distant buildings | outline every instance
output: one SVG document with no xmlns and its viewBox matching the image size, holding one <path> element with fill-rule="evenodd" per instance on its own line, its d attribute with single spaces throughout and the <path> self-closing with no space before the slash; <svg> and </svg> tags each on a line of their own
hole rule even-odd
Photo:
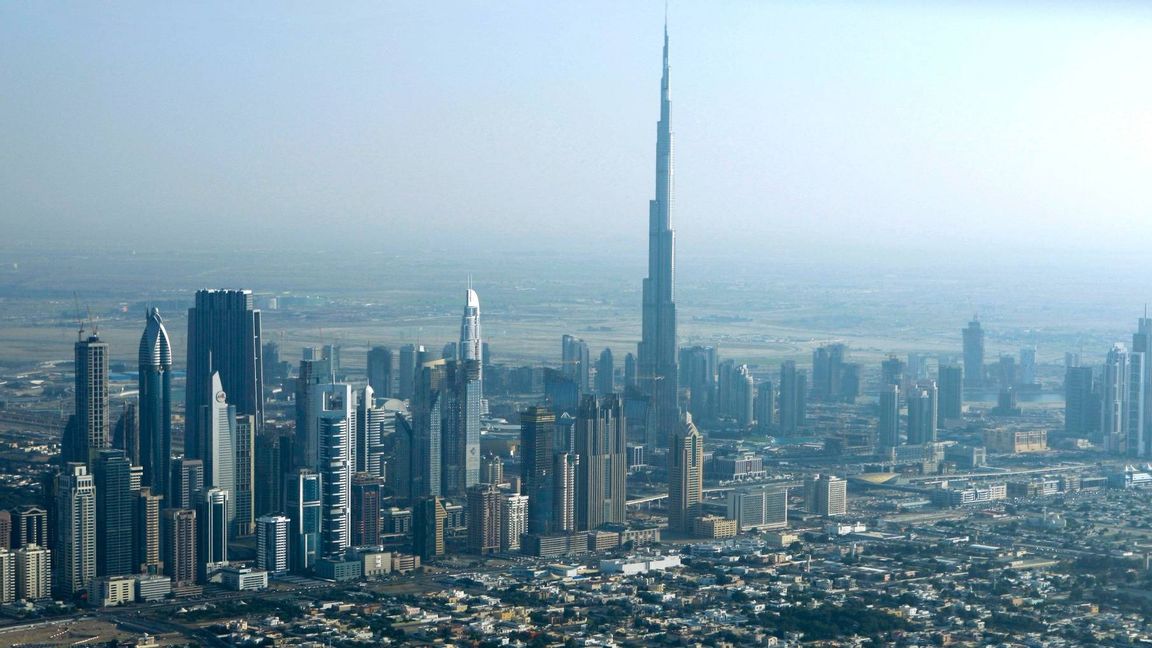
<svg viewBox="0 0 1152 648">
<path fill-rule="evenodd" d="M 984 365 L 985 352 L 984 339 L 984 332 L 977 317 L 974 316 L 966 328 L 962 330 L 964 363 L 963 372 L 964 388 L 969 389 L 979 389 L 984 387 L 985 370 Z"/>
</svg>

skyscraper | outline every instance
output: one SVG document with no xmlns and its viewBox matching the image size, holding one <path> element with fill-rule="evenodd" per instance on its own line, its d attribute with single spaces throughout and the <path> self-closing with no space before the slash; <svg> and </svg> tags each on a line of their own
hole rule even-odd
<svg viewBox="0 0 1152 648">
<path fill-rule="evenodd" d="M 881 385 L 879 401 L 878 445 L 882 448 L 890 448 L 900 445 L 899 426 L 899 396 L 900 386 L 892 384 Z"/>
<path fill-rule="evenodd" d="M 504 494 L 501 500 L 501 549 L 507 551 L 515 551 L 520 549 L 521 543 L 521 536 L 527 532 L 527 516 L 529 497 L 524 495 L 514 494 Z"/>
<path fill-rule="evenodd" d="M 275 575 L 281 575 L 288 572 L 289 558 L 288 540 L 290 521 L 288 517 L 280 515 L 258 517 L 256 524 L 257 546 L 257 567 Z"/>
<path fill-rule="evenodd" d="M 95 489 L 96 511 L 96 539 L 97 555 L 96 576 L 128 575 L 135 572 L 133 557 L 133 523 L 136 495 L 130 488 L 129 474 L 131 465 L 124 452 L 117 449 L 106 449 L 99 452 L 93 465 L 93 485 Z"/>
<path fill-rule="evenodd" d="M 617 396 L 613 395 L 598 402 L 594 396 L 586 396 L 582 401 L 575 424 L 575 448 L 579 458 L 576 480 L 576 530 L 593 530 L 606 523 L 625 521 L 626 494 L 625 483 L 627 470 L 626 455 L 625 421 L 622 404 Z"/>
<path fill-rule="evenodd" d="M 596 369 L 596 390 L 599 395 L 604 396 L 615 392 L 614 369 L 614 361 L 612 352 L 610 348 L 605 348 L 599 356 Z"/>
<path fill-rule="evenodd" d="M 907 435 L 909 445 L 918 445 L 936 442 L 938 421 L 938 391 L 935 382 L 931 382 L 924 384 L 918 385 L 911 389 L 907 397 L 908 417 Z"/>
<path fill-rule="evenodd" d="M 768 434 L 773 428 L 775 417 L 775 394 L 774 385 L 771 380 L 767 380 L 756 386 L 756 400 L 755 400 L 757 428 L 760 434 Z"/>
<path fill-rule="evenodd" d="M 251 415 L 238 415 L 234 421 L 235 441 L 235 457 L 234 462 L 235 470 L 233 498 L 234 513 L 232 534 L 238 538 L 253 535 L 255 526 L 254 503 L 255 457 L 254 453 L 255 439 L 255 417 Z"/>
<path fill-rule="evenodd" d="M 1093 371 L 1091 367 L 1070 366 L 1066 368 L 1064 385 L 1065 395 L 1065 435 L 1071 438 L 1080 438 L 1091 439 L 1096 438 L 1100 423 L 1099 395 L 1094 388 Z"/>
<path fill-rule="evenodd" d="M 204 501 L 200 505 L 197 517 L 200 537 L 200 542 L 198 551 L 200 574 L 202 578 L 211 573 L 217 567 L 227 564 L 229 559 L 228 550 L 231 524 L 228 519 L 229 512 L 232 508 L 229 491 L 218 488 L 211 488 L 206 492 Z"/>
<path fill-rule="evenodd" d="M 382 476 L 384 468 L 385 454 L 383 443 L 384 425 L 389 417 L 389 411 L 382 407 L 378 408 L 374 406 L 375 392 L 369 384 L 356 393 L 356 432 L 354 445 L 354 472 Z"/>
<path fill-rule="evenodd" d="M 399 399 L 409 399 L 413 397 L 417 376 L 420 366 L 418 355 L 422 355 L 423 346 L 419 351 L 415 345 L 408 344 L 400 347 L 398 358 L 398 375 L 397 382 Z"/>
<path fill-rule="evenodd" d="M 135 494 L 134 523 L 132 548 L 134 572 L 158 574 L 164 569 L 161 559 L 161 540 L 160 513 L 162 509 L 163 496 L 152 492 L 151 487 L 143 487 Z"/>
<path fill-rule="evenodd" d="M 446 385 L 448 398 L 442 430 L 443 494 L 454 497 L 462 497 L 472 485 L 479 483 L 480 469 L 481 365 L 477 359 L 448 363 Z"/>
<path fill-rule="evenodd" d="M 193 509 L 200 500 L 206 488 L 205 480 L 204 461 L 197 459 L 182 458 L 174 461 L 170 486 L 172 493 L 171 501 L 167 503 L 170 508 Z"/>
<path fill-rule="evenodd" d="M 779 402 L 778 407 L 779 431 L 784 434 L 794 434 L 806 424 L 806 399 L 807 383 L 805 371 L 797 370 L 794 361 L 786 361 L 781 364 L 779 384 Z"/>
<path fill-rule="evenodd" d="M 264 410 L 262 393 L 263 373 L 260 311 L 253 308 L 253 296 L 250 290 L 201 290 L 196 293 L 194 306 L 188 313 L 186 404 L 185 409 L 186 450 L 207 447 L 198 437 L 210 428 L 202 420 L 213 411 L 209 409 L 220 391 L 226 392 L 237 414 L 254 416 L 257 431 L 263 426 Z M 219 373 L 220 389 L 216 389 L 212 376 Z"/>
<path fill-rule="evenodd" d="M 45 548 L 32 543 L 17 550 L 15 563 L 16 573 L 16 597 L 23 600 L 34 601 L 49 597 L 51 593 L 52 582 L 51 578 L 52 570 L 51 552 Z"/>
<path fill-rule="evenodd" d="M 448 514 L 443 502 L 439 496 L 429 496 L 418 500 L 413 508 L 413 550 L 424 562 L 444 555 L 445 551 L 444 533 Z"/>
<path fill-rule="evenodd" d="M 814 474 L 805 480 L 805 499 L 808 512 L 828 517 L 844 515 L 847 513 L 847 498 L 846 489 L 847 483 L 844 479 L 830 475 Z"/>
<path fill-rule="evenodd" d="M 669 528 L 674 531 L 688 534 L 692 529 L 693 520 L 700 515 L 700 510 L 703 500 L 703 475 L 704 467 L 703 440 L 692 420 L 691 414 L 686 413 L 680 430 L 674 435 L 669 460 L 669 498 L 668 502 Z"/>
<path fill-rule="evenodd" d="M 322 476 L 323 509 L 322 518 L 322 555 L 336 555 L 348 548 L 350 540 L 351 493 L 353 470 L 352 444 L 355 431 L 355 405 L 351 386 L 344 384 L 313 385 L 310 396 L 313 419 L 309 426 L 310 442 L 317 444 L 315 452 L 318 458 L 317 469 Z"/>
<path fill-rule="evenodd" d="M 587 393 L 591 390 L 590 378 L 591 370 L 590 351 L 588 345 L 584 340 L 566 333 L 562 338 L 562 352 L 561 373 L 576 383 L 578 391 L 582 394 Z"/>
<path fill-rule="evenodd" d="M 985 353 L 984 344 L 984 333 L 978 319 L 975 315 L 966 328 L 962 330 L 963 341 L 964 371 L 964 388 L 969 389 L 978 389 L 984 386 L 984 357 Z"/>
<path fill-rule="evenodd" d="M 470 553 L 485 554 L 497 552 L 501 547 L 501 529 L 502 497 L 500 492 L 494 484 L 476 484 L 468 489 L 467 495 L 468 517 L 468 549 Z"/>
<path fill-rule="evenodd" d="M 141 466 L 139 426 L 139 421 L 137 403 L 128 402 L 123 404 L 120 414 L 112 428 L 111 447 L 123 450 L 131 463 L 135 466 Z"/>
<path fill-rule="evenodd" d="M 169 508 L 161 511 L 162 556 L 165 574 L 170 577 L 174 588 L 185 587 L 195 583 L 198 571 L 197 547 L 198 543 L 197 516 L 195 510 L 182 508 Z"/>
<path fill-rule="evenodd" d="M 940 364 L 938 372 L 939 402 L 939 415 L 941 420 L 958 420 L 962 418 L 963 399 L 962 370 L 958 365 Z"/>
<path fill-rule="evenodd" d="M 1145 457 L 1152 456 L 1152 318 L 1148 318 L 1145 312 L 1145 317 L 1139 318 L 1137 331 L 1133 335 L 1132 352 L 1142 356 L 1142 370 L 1139 376 L 1132 379 L 1140 381 L 1139 394 L 1133 394 L 1133 404 L 1139 411 L 1132 414 L 1139 417 L 1134 434 L 1135 440 L 1129 454 L 1134 456 Z"/>
<path fill-rule="evenodd" d="M 367 355 L 367 376 L 369 384 L 378 397 L 389 398 L 395 396 L 396 392 L 395 380 L 397 372 L 397 357 L 389 347 L 375 346 L 370 349 Z"/>
<path fill-rule="evenodd" d="M 674 288 L 675 237 L 671 221 L 673 193 L 673 138 L 670 126 L 669 50 L 667 29 L 665 26 L 661 86 L 660 117 L 657 127 L 655 195 L 649 206 L 649 262 L 648 275 L 643 282 L 642 337 L 638 347 L 637 382 L 649 398 L 650 413 L 647 425 L 656 429 L 647 434 L 648 439 L 656 439 L 658 444 L 666 446 L 679 424 L 676 315 Z"/>
<path fill-rule="evenodd" d="M 171 372 L 173 364 L 170 341 L 157 308 L 153 308 L 148 311 L 145 329 L 141 337 L 138 362 L 140 463 L 144 470 L 142 484 L 152 488 L 154 493 L 170 498 L 169 483 L 171 471 L 172 439 L 171 412 Z"/>
<path fill-rule="evenodd" d="M 196 451 L 196 455 L 204 464 L 204 488 L 216 488 L 227 492 L 228 507 L 227 520 L 230 525 L 235 519 L 235 503 L 233 499 L 236 492 L 236 445 L 237 429 L 236 408 L 228 402 L 228 396 L 224 390 L 220 372 L 213 372 L 210 377 L 212 399 L 201 407 L 200 415 L 197 419 L 202 427 L 197 435 L 200 445 Z M 200 519 L 201 528 L 207 527 L 206 520 Z"/>
<path fill-rule="evenodd" d="M 34 505 L 26 505 L 18 508 L 13 520 L 12 539 L 12 548 L 18 548 L 32 544 L 47 548 L 49 543 L 48 530 L 48 514 L 44 508 Z"/>
<path fill-rule="evenodd" d="M 381 543 L 382 526 L 382 507 L 385 493 L 383 479 L 363 472 L 353 476 L 352 489 L 352 508 L 351 545 L 357 547 L 377 545 Z"/>
<path fill-rule="evenodd" d="M 286 478 L 286 505 L 291 522 L 290 542 L 290 557 L 293 569 L 303 571 L 311 569 L 320 555 L 320 549 L 322 520 L 322 476 L 310 469 L 300 469 Z"/>
<path fill-rule="evenodd" d="M 462 363 L 474 362 L 478 368 L 476 379 L 482 386 L 483 376 L 483 346 L 480 323 L 480 305 L 478 295 L 475 290 L 469 287 L 466 292 L 466 304 L 462 318 L 458 358 Z"/>
<path fill-rule="evenodd" d="M 688 408 L 695 420 L 709 421 L 716 415 L 715 408 L 718 360 L 716 347 L 711 346 L 692 346 L 679 349 L 679 384 L 687 388 L 689 397 Z"/>
<path fill-rule="evenodd" d="M 72 424 L 72 436 L 64 442 L 64 461 L 77 461 L 90 462 L 99 450 L 110 447 L 108 384 L 108 345 L 94 335 L 75 343 L 75 414 Z"/>
<path fill-rule="evenodd" d="M 55 477 L 56 549 L 57 578 L 53 578 L 54 584 L 62 595 L 67 597 L 87 589 L 96 575 L 97 554 L 95 489 L 92 476 L 85 465 L 79 462 L 71 462 Z"/>
<path fill-rule="evenodd" d="M 555 416 L 549 409 L 542 407 L 532 407 L 521 413 L 521 472 L 523 493 L 528 496 L 528 533 L 545 534 L 553 531 L 553 469 L 553 439 L 555 431 Z"/>
</svg>

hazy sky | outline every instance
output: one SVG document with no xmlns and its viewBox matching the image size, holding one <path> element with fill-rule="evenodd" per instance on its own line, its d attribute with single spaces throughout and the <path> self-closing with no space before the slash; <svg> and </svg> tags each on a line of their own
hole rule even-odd
<svg viewBox="0 0 1152 648">
<path fill-rule="evenodd" d="M 643 256 L 653 177 L 663 4 L 659 2 L 154 3 L 0 2 L 0 245 L 89 242 L 144 247 L 234 247 L 257 235 L 270 246 L 411 250 L 425 255 L 475 242 L 490 249 L 606 246 Z M 1147 248 L 1152 232 L 1152 2 L 854 2 L 673 2 L 670 13 L 677 200 L 673 216 L 682 254 L 731 252 L 736 257 L 763 258 L 797 246 L 872 247 L 929 253 L 985 247 L 1038 254 Z"/>
</svg>

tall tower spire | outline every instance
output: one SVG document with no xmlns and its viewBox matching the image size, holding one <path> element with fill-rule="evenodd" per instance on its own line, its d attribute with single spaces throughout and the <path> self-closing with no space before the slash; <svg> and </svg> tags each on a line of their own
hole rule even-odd
<svg viewBox="0 0 1152 648">
<path fill-rule="evenodd" d="M 670 126 L 670 92 L 669 39 L 665 20 L 660 100 L 660 118 L 657 125 L 655 195 L 649 210 L 649 270 L 643 286 L 642 338 L 638 348 L 638 381 L 649 397 L 649 415 L 647 421 L 647 443 L 664 447 L 678 427 L 680 417 L 678 409 L 676 317 L 674 295 L 675 237 L 671 222 L 673 191 L 673 139 Z"/>
</svg>

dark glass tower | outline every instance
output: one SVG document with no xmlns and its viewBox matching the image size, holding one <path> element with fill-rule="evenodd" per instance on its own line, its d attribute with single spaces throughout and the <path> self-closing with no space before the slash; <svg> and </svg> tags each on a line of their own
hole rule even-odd
<svg viewBox="0 0 1152 648">
<path fill-rule="evenodd" d="M 111 447 L 108 383 L 109 375 L 108 345 L 94 335 L 76 342 L 75 347 L 75 414 L 65 431 L 62 458 L 64 462 L 76 461 L 89 463 L 101 449 Z"/>
<path fill-rule="evenodd" d="M 252 292 L 247 290 L 201 290 L 196 293 L 195 306 L 188 313 L 188 334 L 185 445 L 186 455 L 196 458 L 204 458 L 195 454 L 205 445 L 198 436 L 207 425 L 203 418 L 206 406 L 211 405 L 215 396 L 211 388 L 213 373 L 219 372 L 223 390 L 237 414 L 254 416 L 257 432 L 263 427 L 261 315 L 253 308 Z"/>
<path fill-rule="evenodd" d="M 669 51 L 667 30 L 665 27 L 661 86 L 660 117 L 657 127 L 655 196 L 650 202 L 649 225 L 649 274 L 643 283 L 642 337 L 638 350 L 637 379 L 641 388 L 649 397 L 648 438 L 666 446 L 679 424 L 676 318 L 674 295 L 675 237 L 671 222 L 673 187 L 673 141 L 670 125 Z"/>
<path fill-rule="evenodd" d="M 542 407 L 532 407 L 521 413 L 521 458 L 522 494 L 529 495 L 527 528 L 529 533 L 549 533 L 555 530 L 553 523 L 553 499 L 554 489 L 553 440 L 555 432 L 555 414 L 549 409 Z"/>
<path fill-rule="evenodd" d="M 964 389 L 978 389 L 984 386 L 984 333 L 978 319 L 975 315 L 966 328 L 962 330 L 964 363 L 963 370 Z"/>
<path fill-rule="evenodd" d="M 143 470 L 142 485 L 151 487 L 153 493 L 171 498 L 168 486 L 171 472 L 172 439 L 171 416 L 171 372 L 173 363 L 170 342 L 158 309 L 153 308 L 148 311 L 145 330 L 141 338 L 139 350 L 139 454 Z"/>
<path fill-rule="evenodd" d="M 96 506 L 96 576 L 128 575 L 135 571 L 133 557 L 133 518 L 136 495 L 131 489 L 130 478 L 130 463 L 123 450 L 108 449 L 100 451 L 94 463 L 94 479 Z"/>
</svg>

